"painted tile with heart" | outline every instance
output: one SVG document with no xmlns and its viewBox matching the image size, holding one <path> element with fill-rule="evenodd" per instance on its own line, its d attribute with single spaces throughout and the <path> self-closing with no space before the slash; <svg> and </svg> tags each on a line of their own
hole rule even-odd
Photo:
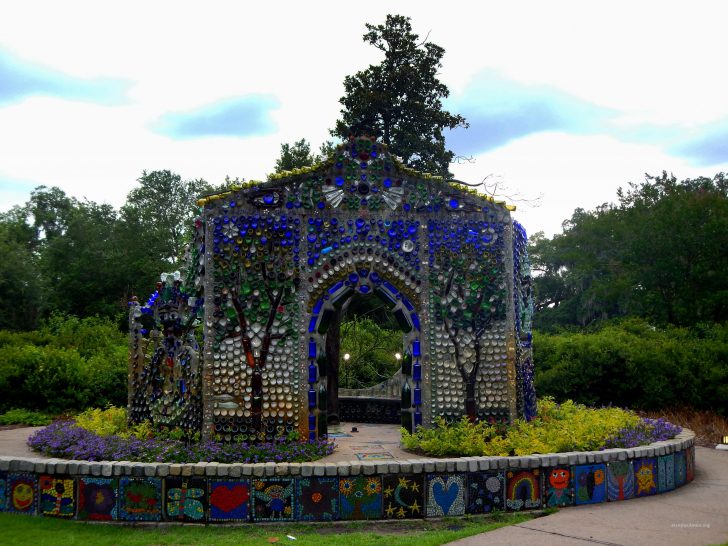
<svg viewBox="0 0 728 546">
<path fill-rule="evenodd" d="M 427 488 L 426 517 L 459 516 L 465 514 L 465 474 L 429 474 L 427 477 Z"/>
<path fill-rule="evenodd" d="M 208 517 L 209 521 L 214 522 L 232 522 L 237 521 L 242 522 L 250 520 L 250 482 L 246 480 L 209 480 Z"/>
</svg>

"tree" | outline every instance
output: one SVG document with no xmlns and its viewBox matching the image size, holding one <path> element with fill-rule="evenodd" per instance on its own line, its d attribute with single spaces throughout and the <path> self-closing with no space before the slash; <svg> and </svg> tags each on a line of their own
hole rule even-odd
<svg viewBox="0 0 728 546">
<path fill-rule="evenodd" d="M 618 204 L 603 205 L 592 211 L 576 210 L 571 219 L 565 222 L 563 232 L 550 239 L 540 236 L 532 238 L 529 251 L 535 269 L 542 273 L 534 277 L 536 297 L 536 323 L 541 330 L 568 325 L 586 326 L 596 321 L 618 317 L 639 316 L 660 324 L 666 323 L 689 326 L 705 321 L 720 321 L 728 319 L 728 282 L 722 272 L 728 268 L 728 258 L 724 250 L 728 244 L 728 182 L 722 172 L 712 179 L 702 177 L 678 182 L 674 176 L 664 173 L 660 176 L 647 176 L 646 181 L 618 191 Z"/>
<path fill-rule="evenodd" d="M 385 25 L 366 24 L 367 31 L 362 39 L 384 53 L 384 61 L 344 79 L 345 95 L 339 100 L 342 105 L 341 116 L 331 133 L 343 139 L 351 135 L 368 134 L 381 140 L 411 168 L 449 177 L 449 165 L 456 154 L 446 149 L 443 130 L 469 126 L 463 116 L 443 110 L 442 99 L 449 95 L 449 90 L 437 77 L 445 49 L 426 40 L 420 42 L 417 34 L 413 33 L 410 18 L 399 15 L 387 15 Z"/>
<path fill-rule="evenodd" d="M 275 172 L 278 173 L 304 167 L 311 166 L 326 159 L 335 151 L 335 144 L 329 140 L 320 145 L 319 154 L 312 153 L 310 143 L 304 138 L 291 144 L 287 143 L 282 143 L 280 156 L 276 161 L 275 168 Z"/>
<path fill-rule="evenodd" d="M 42 300 L 42 278 L 38 266 L 38 255 L 32 250 L 36 247 L 35 231 L 27 222 L 27 207 L 15 207 L 6 213 L 0 214 L 0 272 L 0 329 L 30 329 L 37 326 Z"/>
<path fill-rule="evenodd" d="M 370 318 L 354 316 L 353 320 L 347 320 L 342 323 L 341 332 L 342 336 L 341 347 L 343 352 L 350 355 L 349 360 L 344 362 L 342 369 L 342 387 L 355 389 L 369 387 L 375 385 L 391 378 L 399 367 L 394 354 L 402 351 L 402 331 L 383 328 L 376 322 Z"/>
<path fill-rule="evenodd" d="M 196 210 L 195 203 L 198 197 L 211 187 L 203 180 L 182 180 L 180 176 L 167 170 L 149 172 L 144 171 L 138 181 L 141 185 L 129 192 L 126 203 L 122 208 L 122 217 L 148 249 L 167 263 L 167 269 L 179 268 L 185 246 L 192 238 L 191 232 Z"/>
</svg>

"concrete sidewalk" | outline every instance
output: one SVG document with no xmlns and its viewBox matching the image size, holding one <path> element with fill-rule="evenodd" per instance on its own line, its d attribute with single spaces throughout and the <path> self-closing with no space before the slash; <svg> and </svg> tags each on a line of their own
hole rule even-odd
<svg viewBox="0 0 728 546">
<path fill-rule="evenodd" d="M 619 502 L 565 508 L 554 514 L 450 543 L 457 546 L 494 545 L 515 545 L 562 546 L 598 544 L 613 546 L 641 545 L 680 546 L 722 544 L 728 542 L 728 452 L 700 447 L 696 447 L 696 472 L 694 481 L 672 492 Z"/>
</svg>

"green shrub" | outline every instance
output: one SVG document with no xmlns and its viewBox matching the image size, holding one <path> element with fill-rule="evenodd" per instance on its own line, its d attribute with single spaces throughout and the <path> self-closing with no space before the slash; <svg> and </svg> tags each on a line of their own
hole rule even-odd
<svg viewBox="0 0 728 546">
<path fill-rule="evenodd" d="M 536 365 L 535 379 L 537 392 L 541 395 L 550 395 L 559 400 L 571 399 L 589 405 L 616 405 L 648 410 L 687 405 L 700 409 L 713 409 L 725 415 L 728 397 L 728 325 L 706 325 L 692 329 L 672 327 L 656 328 L 641 319 L 628 319 L 605 324 L 592 331 L 547 334 L 536 332 L 534 336 L 534 361 Z"/>
<path fill-rule="evenodd" d="M 519 420 L 509 427 L 501 427 L 480 423 L 470 423 L 466 417 L 449 425 L 442 419 L 437 420 L 433 429 L 418 428 L 412 435 L 402 428 L 402 441 L 405 449 L 421 452 L 431 456 L 501 456 L 596 450 L 603 446 L 606 440 L 626 428 L 635 427 L 641 420 L 634 412 L 618 408 L 606 408 L 594 409 L 569 401 L 559 405 L 551 398 L 539 399 L 537 417 L 531 422 Z"/>
<path fill-rule="evenodd" d="M 74 419 L 77 426 L 101 436 L 111 436 L 115 435 L 125 438 L 132 436 L 144 439 L 152 436 L 152 431 L 151 424 L 147 421 L 128 427 L 127 412 L 126 408 L 110 406 L 104 409 L 94 408 L 88 409 L 77 415 Z"/>
<path fill-rule="evenodd" d="M 51 417 L 43 413 L 21 409 L 12 409 L 0 415 L 0 425 L 17 425 L 40 426 L 44 426 L 49 424 L 53 421 Z"/>
<path fill-rule="evenodd" d="M 46 411 L 54 414 L 82 410 L 89 407 L 113 404 L 122 405 L 126 403 L 127 381 L 127 347 L 125 338 L 111 321 L 95 318 L 78 319 L 74 317 L 53 316 L 41 329 L 31 332 L 0 332 L 0 411 L 12 408 L 21 408 Z"/>
</svg>

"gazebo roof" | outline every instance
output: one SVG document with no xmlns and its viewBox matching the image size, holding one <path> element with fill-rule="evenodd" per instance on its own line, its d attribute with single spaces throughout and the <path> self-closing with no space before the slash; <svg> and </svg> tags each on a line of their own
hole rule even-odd
<svg viewBox="0 0 728 546">
<path fill-rule="evenodd" d="M 318 208 L 337 207 L 343 203 L 348 204 L 350 209 L 356 208 L 356 200 L 362 204 L 369 203 L 371 211 L 376 209 L 373 204 L 388 206 L 394 211 L 400 203 L 406 187 L 412 189 L 425 185 L 430 189 L 437 189 L 450 204 L 457 202 L 461 209 L 466 202 L 469 210 L 490 204 L 500 206 L 509 211 L 514 211 L 516 207 L 477 192 L 472 185 L 457 180 L 418 171 L 408 167 L 383 144 L 370 137 L 357 137 L 340 144 L 325 161 L 310 166 L 268 175 L 267 181 L 252 180 L 248 182 L 233 185 L 227 190 L 201 196 L 197 203 L 202 206 L 214 203 L 239 193 L 266 196 L 266 191 L 305 185 L 308 190 L 318 190 L 326 198 L 324 207 L 317 203 Z M 269 208 L 262 201 L 259 208 Z"/>
</svg>

